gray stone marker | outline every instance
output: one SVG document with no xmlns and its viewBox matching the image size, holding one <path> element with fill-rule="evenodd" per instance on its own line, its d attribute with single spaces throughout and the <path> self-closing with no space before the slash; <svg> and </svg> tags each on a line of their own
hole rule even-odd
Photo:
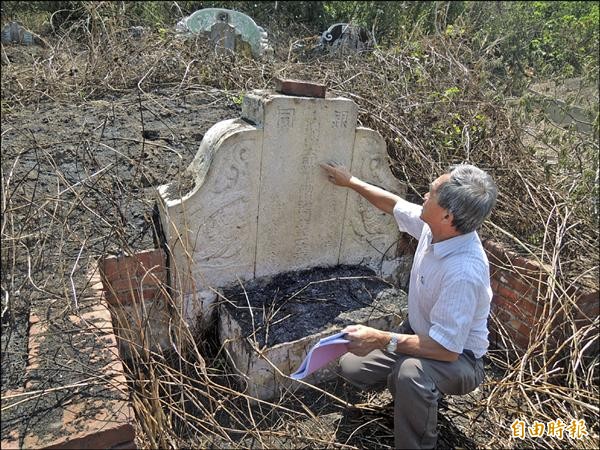
<svg viewBox="0 0 600 450">
<path fill-rule="evenodd" d="M 246 15 L 236 11 L 220 8 L 208 8 L 197 11 L 177 24 L 176 29 L 182 33 L 204 34 L 214 42 L 218 51 L 229 50 L 236 51 L 236 38 L 250 45 L 253 57 L 259 58 L 271 55 L 273 51 L 269 45 L 266 31 L 255 23 L 253 19 Z"/>
<path fill-rule="evenodd" d="M 342 264 L 359 264 L 372 268 L 381 276 L 393 279 L 403 275 L 396 249 L 399 232 L 393 217 L 380 212 L 355 193 L 330 184 L 318 164 L 334 160 L 346 165 L 356 176 L 402 195 L 406 189 L 391 174 L 383 138 L 375 131 L 357 126 L 357 105 L 350 99 L 294 97 L 267 91 L 252 91 L 244 97 L 241 118 L 219 122 L 208 130 L 193 161 L 179 181 L 158 188 L 160 215 L 171 256 L 171 270 L 174 290 L 181 293 L 178 301 L 183 315 L 190 324 L 200 313 L 201 324 L 209 323 L 218 289 L 236 282 L 293 270 Z"/>
<path fill-rule="evenodd" d="M 15 43 L 27 45 L 34 45 L 36 42 L 35 36 L 32 33 L 16 22 L 10 22 L 3 27 L 1 33 L 1 39 L 2 43 Z"/>
<path fill-rule="evenodd" d="M 322 51 L 327 51 L 332 54 L 345 54 L 351 52 L 361 52 L 369 50 L 373 47 L 374 41 L 373 37 L 370 32 L 361 27 L 346 23 L 338 23 L 330 26 L 327 30 L 323 32 L 320 38 L 318 49 Z"/>
<path fill-rule="evenodd" d="M 402 195 L 406 189 L 391 174 L 384 140 L 378 132 L 357 125 L 357 104 L 346 98 L 320 98 L 284 95 L 273 91 L 252 91 L 244 97 L 241 118 L 219 122 L 206 132 L 196 156 L 179 181 L 158 188 L 160 217 L 169 249 L 172 285 L 181 295 L 175 299 L 183 316 L 190 325 L 198 324 L 205 330 L 211 323 L 216 304 L 221 305 L 218 321 L 219 333 L 228 356 L 247 383 L 247 393 L 255 398 L 270 399 L 302 385 L 286 376 L 298 368 L 311 345 L 348 323 L 362 323 L 385 329 L 396 327 L 406 314 L 404 295 L 395 289 L 376 292 L 358 307 L 346 307 L 336 290 L 329 306 L 338 305 L 342 311 L 329 311 L 326 322 L 312 330 L 302 325 L 303 336 L 258 347 L 249 339 L 241 312 L 264 314 L 269 305 L 250 306 L 255 293 L 248 292 L 247 302 L 230 308 L 225 293 L 234 285 L 243 286 L 254 282 L 267 283 L 280 273 L 320 267 L 364 266 L 374 270 L 377 275 L 394 281 L 403 276 L 404 264 L 396 253 L 399 230 L 392 216 L 382 213 L 353 191 L 332 185 L 318 164 L 334 160 L 348 166 L 356 176 Z M 315 383 L 335 376 L 329 368 L 323 368 L 305 381 Z M 283 314 L 292 324 L 299 322 L 286 317 L 295 314 L 309 315 L 309 311 Z M 324 309 L 315 313 L 322 319 Z"/>
</svg>

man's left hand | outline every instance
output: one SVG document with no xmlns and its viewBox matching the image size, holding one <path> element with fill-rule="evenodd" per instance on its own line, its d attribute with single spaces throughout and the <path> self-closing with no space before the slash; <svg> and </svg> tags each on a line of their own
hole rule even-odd
<svg viewBox="0 0 600 450">
<path fill-rule="evenodd" d="M 351 325 L 342 330 L 346 334 L 346 338 L 350 341 L 348 344 L 348 350 L 352 353 L 358 356 L 365 356 L 375 349 L 383 349 L 389 341 L 389 333 L 373 328 L 361 325 Z"/>
</svg>

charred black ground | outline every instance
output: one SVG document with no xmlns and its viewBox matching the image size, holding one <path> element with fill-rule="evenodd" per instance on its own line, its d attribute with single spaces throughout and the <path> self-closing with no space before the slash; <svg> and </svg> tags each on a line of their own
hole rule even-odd
<svg viewBox="0 0 600 450">
<path fill-rule="evenodd" d="M 333 267 L 318 267 L 305 270 L 282 273 L 271 277 L 258 278 L 251 281 L 224 289 L 224 306 L 238 322 L 242 328 L 243 335 L 255 339 L 260 347 L 265 345 L 269 347 L 284 342 L 291 342 L 333 327 L 339 327 L 365 321 L 374 316 L 380 316 L 385 313 L 401 314 L 401 306 L 406 303 L 406 294 L 377 276 L 373 270 L 360 266 L 341 265 Z"/>
</svg>

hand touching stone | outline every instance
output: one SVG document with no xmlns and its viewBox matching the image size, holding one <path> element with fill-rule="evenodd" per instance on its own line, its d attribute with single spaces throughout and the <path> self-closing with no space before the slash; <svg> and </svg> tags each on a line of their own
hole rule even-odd
<svg viewBox="0 0 600 450">
<path fill-rule="evenodd" d="M 334 161 L 329 161 L 331 162 L 320 164 L 320 165 L 325 171 L 327 175 L 330 182 L 339 186 L 349 186 L 352 175 L 348 169 L 344 166 Z"/>
</svg>

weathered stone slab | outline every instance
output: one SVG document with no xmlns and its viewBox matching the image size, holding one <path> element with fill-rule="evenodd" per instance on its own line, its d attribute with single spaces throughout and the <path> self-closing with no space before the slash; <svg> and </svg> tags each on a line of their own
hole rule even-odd
<svg viewBox="0 0 600 450">
<path fill-rule="evenodd" d="M 321 50 L 326 50 L 331 54 L 336 54 L 341 55 L 349 53 L 361 52 L 369 50 L 373 47 L 374 43 L 373 37 L 369 31 L 361 27 L 358 27 L 348 23 L 337 23 L 332 25 L 325 31 L 321 35 L 318 48 Z"/>
<path fill-rule="evenodd" d="M 266 31 L 261 27 L 256 24 L 254 20 L 245 14 L 232 10 L 220 8 L 205 8 L 195 12 L 190 16 L 185 18 L 178 23 L 176 28 L 180 32 L 187 33 L 204 34 L 212 40 L 219 48 L 223 49 L 236 50 L 236 37 L 249 45 L 253 56 L 257 58 L 270 55 L 273 51 L 269 45 Z"/>
<path fill-rule="evenodd" d="M 34 36 L 30 31 L 28 31 L 19 24 L 15 22 L 10 22 L 3 27 L 1 33 L 1 39 L 2 43 L 17 43 L 27 45 L 32 45 L 35 43 Z"/>
<path fill-rule="evenodd" d="M 378 213 L 375 208 L 360 201 L 357 194 L 330 184 L 319 165 L 332 160 L 349 166 L 356 174 L 385 188 L 400 193 L 404 189 L 391 173 L 383 139 L 374 131 L 357 127 L 357 105 L 349 99 L 292 97 L 267 91 L 254 91 L 245 96 L 242 106 L 242 119 L 221 121 L 206 133 L 195 159 L 179 181 L 158 188 L 161 219 L 171 256 L 171 272 L 174 288 L 183 295 L 182 312 L 189 322 L 199 311 L 208 316 L 217 289 L 236 281 L 318 266 L 333 266 L 338 264 L 361 263 L 391 274 L 397 266 L 395 242 L 400 234 L 392 216 Z"/>
<path fill-rule="evenodd" d="M 188 321 L 192 321 L 199 310 L 207 311 L 214 299 L 211 289 L 224 285 L 238 278 L 244 280 L 254 277 L 255 251 L 256 244 L 260 163 L 260 130 L 237 118 L 220 122 L 208 130 L 203 139 L 196 157 L 180 181 L 159 188 L 162 210 L 161 218 L 163 229 L 167 231 L 171 258 L 172 286 L 186 297 L 183 305 L 182 314 Z"/>
<path fill-rule="evenodd" d="M 348 195 L 346 206 L 342 243 L 339 261 L 344 264 L 360 264 L 373 268 L 384 277 L 395 277 L 395 271 L 398 267 L 398 261 L 396 255 L 396 246 L 398 239 L 398 228 L 395 220 L 390 220 L 390 216 L 375 208 L 365 199 L 359 195 Z M 387 155 L 380 151 L 373 150 L 385 148 L 385 142 L 380 134 L 366 128 L 358 127 L 355 134 L 354 149 L 351 171 L 357 177 L 374 185 L 382 187 L 398 194 L 402 194 L 398 183 L 389 168 Z"/>
<path fill-rule="evenodd" d="M 334 160 L 351 167 L 357 111 L 357 105 L 350 100 L 342 98 L 325 99 L 297 98 L 275 95 L 265 105 L 263 123 L 272 125 L 264 128 L 263 135 L 262 158 L 264 162 L 261 174 L 261 182 L 256 260 L 255 275 L 260 276 L 315 266 L 330 266 L 338 263 L 342 233 L 345 204 L 347 193 L 344 189 L 335 188 L 322 173 L 319 164 L 328 160 Z"/>
</svg>

